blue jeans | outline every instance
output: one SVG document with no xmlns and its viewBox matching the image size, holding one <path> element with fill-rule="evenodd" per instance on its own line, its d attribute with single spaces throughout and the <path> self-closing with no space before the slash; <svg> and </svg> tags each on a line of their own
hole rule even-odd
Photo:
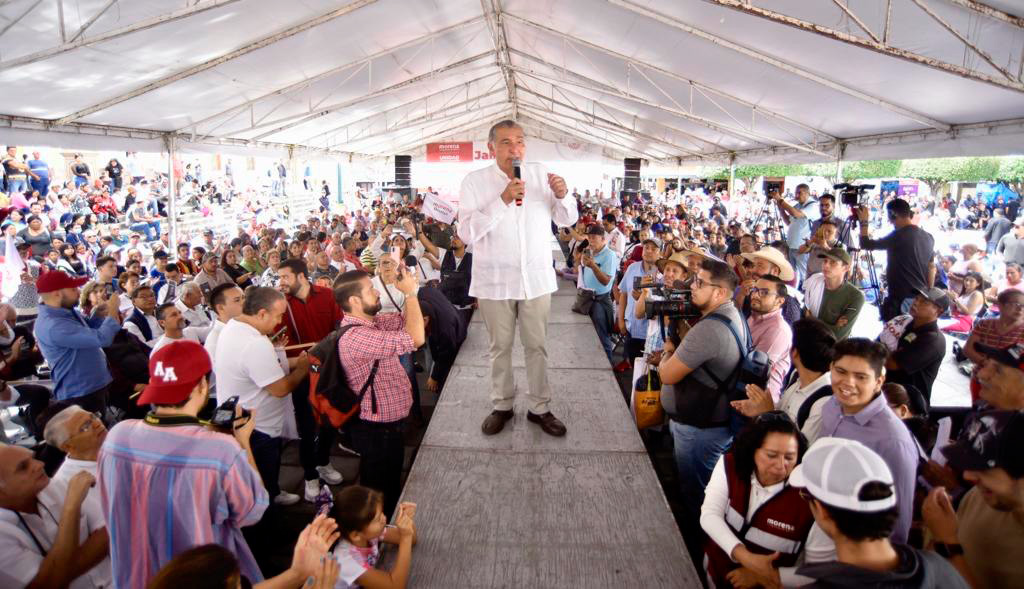
<svg viewBox="0 0 1024 589">
<path fill-rule="evenodd" d="M 594 326 L 602 346 L 610 363 L 612 358 L 613 345 L 610 336 L 614 328 L 614 313 L 611 301 L 610 294 L 599 295 L 594 301 L 590 313 L 590 317 Z"/>
<path fill-rule="evenodd" d="M 146 239 L 149 242 L 160 238 L 160 224 L 156 221 L 152 221 L 150 222 L 141 222 L 132 224 L 129 228 L 133 231 L 141 231 L 145 233 Z"/>
<path fill-rule="evenodd" d="M 19 177 L 21 178 L 14 179 L 8 178 L 8 191 L 7 191 L 9 195 L 16 193 L 23 193 L 28 190 L 28 185 L 27 181 L 25 177 Z"/>
<path fill-rule="evenodd" d="M 89 181 L 85 178 L 80 176 L 76 176 L 74 177 L 74 181 L 76 188 L 80 187 L 85 184 Z"/>
<path fill-rule="evenodd" d="M 688 515 L 697 520 L 704 497 L 705 489 L 715 465 L 725 451 L 730 447 L 733 438 L 730 426 L 699 428 L 671 420 L 670 424 L 675 458 L 683 502 Z"/>
</svg>

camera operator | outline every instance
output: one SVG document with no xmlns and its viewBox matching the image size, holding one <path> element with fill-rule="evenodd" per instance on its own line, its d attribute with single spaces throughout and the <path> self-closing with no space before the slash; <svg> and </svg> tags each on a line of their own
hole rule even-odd
<svg viewBox="0 0 1024 589">
<path fill-rule="evenodd" d="M 670 429 L 674 444 L 674 455 L 687 516 L 694 522 L 698 520 L 706 486 L 715 465 L 722 454 L 731 444 L 733 435 L 730 420 L 735 415 L 731 410 L 726 392 L 719 385 L 730 378 L 740 364 L 741 352 L 731 330 L 744 334 L 747 329 L 743 317 L 731 300 L 739 279 L 724 261 L 708 258 L 702 262 L 701 268 L 693 282 L 692 303 L 703 317 L 686 333 L 677 350 L 670 341 L 666 342 L 659 369 L 663 386 L 661 399 L 664 410 L 670 418 Z M 713 313 L 722 316 L 730 325 L 717 320 L 703 320 Z"/>
<path fill-rule="evenodd" d="M 786 239 L 789 249 L 789 258 L 796 272 L 798 284 L 806 277 L 808 254 L 799 254 L 799 249 L 812 234 L 810 223 L 817 218 L 814 201 L 810 197 L 808 184 L 799 184 L 796 189 L 796 204 L 791 204 L 784 199 L 777 190 L 769 193 L 769 197 L 776 203 L 783 220 L 788 225 Z"/>
<path fill-rule="evenodd" d="M 643 354 L 648 360 L 650 365 L 658 365 L 661 361 L 664 342 L 664 335 L 671 335 L 674 330 L 668 329 L 674 318 L 660 317 L 647 320 L 646 310 L 648 302 L 653 302 L 663 300 L 662 296 L 654 292 L 649 288 L 643 288 L 639 290 L 633 289 L 630 295 L 636 302 L 633 308 L 633 317 L 638 320 L 646 320 L 647 329 L 644 342 Z M 672 256 L 658 260 L 655 265 L 659 272 L 643 278 L 642 282 L 645 287 L 663 280 L 664 284 L 671 285 L 684 280 L 690 260 L 702 258 L 695 255 L 688 255 L 682 252 L 675 252 Z M 679 342 L 678 336 L 674 338 L 674 344 Z"/>
<path fill-rule="evenodd" d="M 863 250 L 886 250 L 886 280 L 888 292 L 881 309 L 882 320 L 887 321 L 907 311 L 918 291 L 927 289 L 933 284 L 935 268 L 933 260 L 934 239 L 931 234 L 912 223 L 913 212 L 907 200 L 896 198 L 886 205 L 888 219 L 895 229 L 888 235 L 879 239 L 871 239 L 869 232 L 869 209 L 862 204 L 857 210 L 857 216 L 860 223 L 860 243 Z"/>
<path fill-rule="evenodd" d="M 98 479 L 109 529 L 111 564 L 116 587 L 140 587 L 176 554 L 202 543 L 216 543 L 236 553 L 243 573 L 253 582 L 263 578 L 240 530 L 258 522 L 268 505 L 268 496 L 257 470 L 250 441 L 255 423 L 254 417 L 235 419 L 232 434 L 217 433 L 200 424 L 197 416 L 209 399 L 208 377 L 212 368 L 209 356 L 199 343 L 177 340 L 155 352 L 149 362 L 150 381 L 137 402 L 153 408 L 144 420 L 123 420 L 110 430 L 98 457 Z M 160 493 L 139 493 L 139 489 L 158 489 Z M 148 537 L 151 542 L 139 544 L 138 537 Z"/>
</svg>

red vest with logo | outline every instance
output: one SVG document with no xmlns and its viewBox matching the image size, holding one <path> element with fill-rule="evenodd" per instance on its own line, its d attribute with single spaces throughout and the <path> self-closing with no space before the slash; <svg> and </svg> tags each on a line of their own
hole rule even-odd
<svg viewBox="0 0 1024 589">
<path fill-rule="evenodd" d="M 748 550 L 756 554 L 764 555 L 779 551 L 780 557 L 774 561 L 777 567 L 795 565 L 814 521 L 809 506 L 799 494 L 799 490 L 787 485 L 780 491 L 760 505 L 748 521 L 747 512 L 751 489 L 751 479 L 741 480 L 736 471 L 734 454 L 730 451 L 724 455 L 724 464 L 728 487 L 729 504 L 725 516 L 726 523 Z M 731 587 L 725 575 L 739 566 L 712 540 L 708 538 L 705 548 L 705 568 L 710 583 L 715 587 Z"/>
</svg>

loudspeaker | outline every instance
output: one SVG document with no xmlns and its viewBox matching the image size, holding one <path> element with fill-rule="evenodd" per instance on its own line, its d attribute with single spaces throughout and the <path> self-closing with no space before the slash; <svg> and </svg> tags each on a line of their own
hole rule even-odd
<svg viewBox="0 0 1024 589">
<path fill-rule="evenodd" d="M 624 173 L 623 192 L 638 192 L 640 188 L 640 178 L 641 158 L 624 158 Z"/>
<path fill-rule="evenodd" d="M 411 156 L 407 155 L 394 155 L 395 167 L 395 171 L 394 182 L 397 187 L 407 187 L 411 186 Z"/>
</svg>

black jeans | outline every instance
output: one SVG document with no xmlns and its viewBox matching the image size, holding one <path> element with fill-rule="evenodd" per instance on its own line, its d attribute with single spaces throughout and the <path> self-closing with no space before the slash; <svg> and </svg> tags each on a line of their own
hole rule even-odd
<svg viewBox="0 0 1024 589">
<path fill-rule="evenodd" d="M 254 430 L 251 435 L 250 442 L 254 460 L 271 501 L 280 493 L 279 482 L 282 441 L 281 437 L 272 437 L 262 432 Z"/>
<path fill-rule="evenodd" d="M 326 422 L 322 425 L 317 424 L 310 406 L 308 394 L 309 388 L 309 381 L 307 376 L 291 394 L 300 441 L 299 450 L 300 462 L 303 468 L 305 480 L 314 480 L 320 477 L 315 467 L 329 464 L 331 448 L 336 436 L 336 431 Z"/>
<path fill-rule="evenodd" d="M 643 355 L 646 340 L 642 338 L 636 338 L 630 337 L 626 343 L 626 357 L 631 361 Z"/>
<path fill-rule="evenodd" d="M 360 484 L 378 490 L 384 495 L 383 512 L 389 519 L 397 503 L 401 490 L 401 480 L 404 464 L 405 453 L 404 444 L 404 419 L 395 422 L 383 423 L 370 422 L 357 419 L 349 422 L 346 428 L 352 435 L 353 449 L 361 454 L 360 473 Z"/>
</svg>

